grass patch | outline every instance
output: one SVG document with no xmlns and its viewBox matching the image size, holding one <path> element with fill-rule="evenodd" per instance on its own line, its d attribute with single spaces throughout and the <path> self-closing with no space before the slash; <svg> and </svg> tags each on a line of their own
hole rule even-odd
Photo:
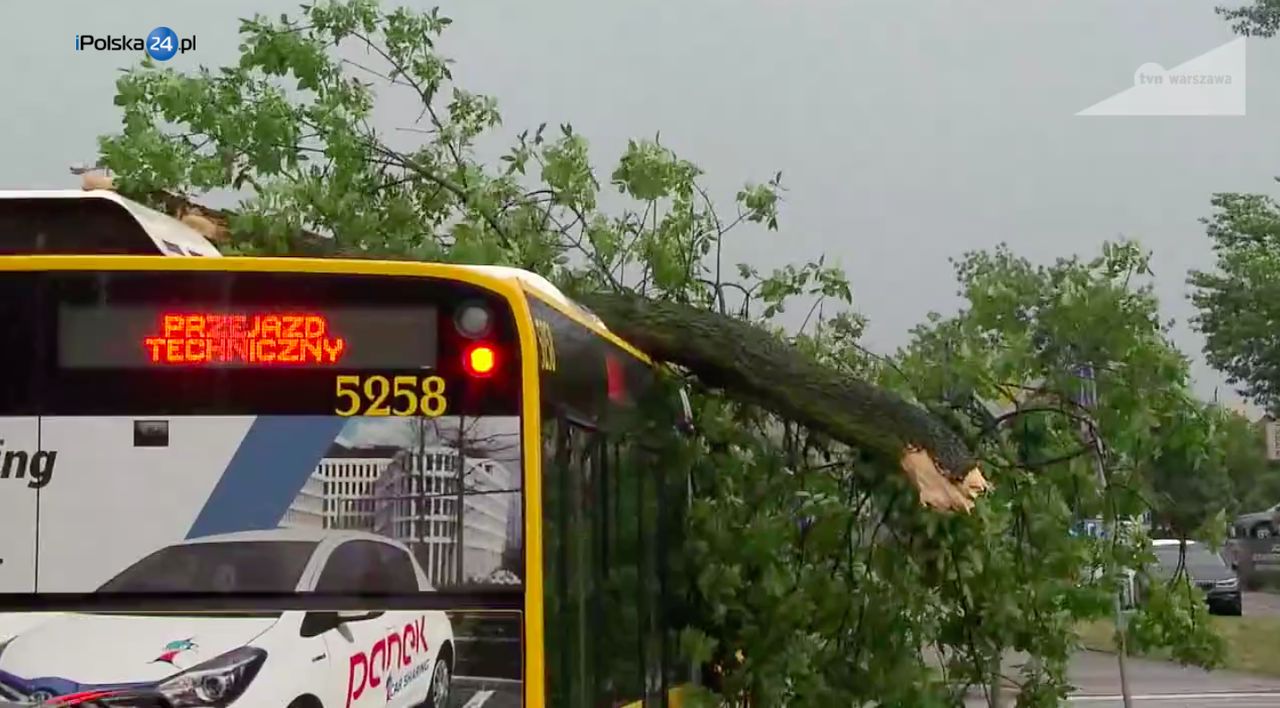
<svg viewBox="0 0 1280 708">
<path fill-rule="evenodd" d="M 1274 676 L 1280 676 L 1280 617 L 1264 616 L 1243 617 L 1211 616 L 1210 621 L 1216 633 L 1223 638 L 1226 646 L 1226 656 L 1222 669 Z M 1114 652 L 1114 624 L 1109 620 L 1098 620 L 1080 624 L 1077 629 L 1080 642 L 1084 648 L 1101 651 Z M 1147 658 L 1168 659 L 1167 655 L 1158 652 L 1153 654 L 1141 654 Z"/>
</svg>

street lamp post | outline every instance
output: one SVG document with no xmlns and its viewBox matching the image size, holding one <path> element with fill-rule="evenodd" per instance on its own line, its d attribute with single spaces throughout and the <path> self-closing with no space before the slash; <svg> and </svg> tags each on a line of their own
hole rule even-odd
<svg viewBox="0 0 1280 708">
<path fill-rule="evenodd" d="M 1091 364 L 1086 364 L 1078 368 L 1078 375 L 1082 382 L 1080 405 L 1089 412 L 1089 419 L 1081 422 L 1081 431 L 1090 448 L 1099 485 L 1102 490 L 1106 491 L 1109 483 L 1105 468 L 1101 443 L 1095 432 L 1095 423 L 1092 419 L 1092 411 L 1096 408 L 1097 400 L 1096 378 Z M 1121 598 L 1121 593 L 1117 592 L 1114 599 L 1114 612 L 1118 639 L 1117 658 L 1123 704 L 1127 708 L 1132 708 L 1132 700 L 1128 686 L 1126 658 L 1127 650 L 1127 619 Z M 1104 510 L 1104 527 L 1110 539 L 1117 539 L 1118 520 L 1115 514 L 1108 515 Z"/>
</svg>

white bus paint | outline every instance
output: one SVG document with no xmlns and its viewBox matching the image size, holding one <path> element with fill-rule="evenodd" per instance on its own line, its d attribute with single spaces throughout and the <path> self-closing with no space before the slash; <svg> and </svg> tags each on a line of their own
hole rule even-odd
<svg viewBox="0 0 1280 708">
<path fill-rule="evenodd" d="M 132 563 L 160 547 L 185 537 L 256 419 L 252 416 L 155 416 L 169 425 L 170 444 L 166 447 L 135 447 L 134 442 L 134 416 L 44 416 L 40 422 L 40 447 L 58 452 L 55 479 L 39 494 L 38 592 L 91 592 Z M 94 543 L 96 527 L 100 522 L 108 525 L 100 533 L 111 541 Z M 95 547 L 92 553 L 84 551 L 89 543 Z"/>
<path fill-rule="evenodd" d="M 38 569 L 36 551 L 38 540 L 38 527 L 40 490 L 32 487 L 25 470 L 33 453 L 40 448 L 38 417 L 0 417 L 0 519 L 4 520 L 0 532 L 0 593 L 34 592 Z M 5 473 L 5 456 L 9 455 L 8 474 Z M 23 468 L 23 477 L 17 477 L 19 468 Z M 0 642 L 6 638 L 0 632 Z"/>
</svg>

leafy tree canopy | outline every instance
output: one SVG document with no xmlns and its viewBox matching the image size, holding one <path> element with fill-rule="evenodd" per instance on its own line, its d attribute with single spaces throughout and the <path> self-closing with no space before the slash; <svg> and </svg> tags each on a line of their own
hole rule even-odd
<svg viewBox="0 0 1280 708">
<path fill-rule="evenodd" d="M 598 309 L 607 321 L 696 374 L 697 437 L 667 441 L 670 462 L 690 472 L 698 494 L 689 517 L 686 574 L 699 602 L 681 637 L 690 659 L 715 659 L 726 668 L 722 695 L 750 694 L 756 705 L 949 705 L 958 700 L 954 686 L 991 681 L 1006 650 L 1025 650 L 1040 660 L 1021 671 L 1021 705 L 1054 705 L 1067 690 L 1065 671 L 1077 621 L 1109 613 L 1120 567 L 1140 565 L 1141 539 L 1074 537 L 1068 532 L 1081 517 L 1128 518 L 1163 500 L 1161 475 L 1203 470 L 1210 438 L 1186 389 L 1187 363 L 1169 344 L 1144 277 L 1148 255 L 1131 243 L 1110 244 L 1094 260 L 1069 259 L 1038 268 L 1004 248 L 968 255 L 956 265 L 966 307 L 954 317 L 933 316 L 895 358 L 871 356 L 860 343 L 862 328 L 845 274 L 822 259 L 771 269 L 722 259 L 724 239 L 744 228 L 776 231 L 784 192 L 780 175 L 743 186 L 728 209 L 713 203 L 698 167 L 654 139 L 630 141 L 607 181 L 624 205 L 610 211 L 585 139 L 568 124 L 521 131 L 495 167 L 478 159 L 476 140 L 502 127 L 496 101 L 458 86 L 435 44 L 450 21 L 436 11 L 384 10 L 371 0 L 304 5 L 300 17 L 246 19 L 238 64 L 186 74 L 145 61 L 116 84 L 124 129 L 99 141 L 116 189 L 172 213 L 213 235 L 228 254 L 337 255 L 516 265 L 541 273 Z M 1209 666 L 1220 656 L 1198 595 L 1157 591 L 1137 619 L 1135 639 Z M 410 92 L 421 102 L 411 124 L 386 134 L 371 125 L 378 89 Z M 969 515 L 923 513 L 917 495 L 946 508 L 968 507 L 975 460 L 997 484 Z M 1175 496 L 1195 500 L 1177 517 L 1191 525 L 1220 508 L 1217 482 Z M 680 345 L 679 329 L 697 325 L 730 337 L 721 353 Z M 778 316 L 799 301 L 812 308 L 799 332 L 783 332 Z M 776 368 L 746 376 L 735 359 L 764 355 Z M 238 198 L 235 209 L 218 210 L 194 202 L 206 194 Z M 812 416 L 815 400 L 841 403 L 826 419 Z M 920 447 L 939 462 L 943 477 L 919 460 Z M 1097 396 L 1081 381 L 1081 366 L 1092 369 Z M 910 398 L 926 405 L 936 418 L 904 403 Z"/>
<path fill-rule="evenodd" d="M 1280 209 L 1271 197 L 1255 194 L 1217 194 L 1213 199 L 1214 215 L 1205 220 L 1216 258 L 1213 269 L 1192 271 L 1189 281 L 1195 289 L 1191 298 L 1199 311 L 1195 326 L 1206 336 L 1205 352 L 1209 363 L 1228 374 L 1231 383 L 1240 385 L 1245 395 L 1274 412 L 1280 409 L 1280 341 L 1277 337 L 1280 308 L 1275 296 L 1280 290 Z"/>
<path fill-rule="evenodd" d="M 1275 0 L 1255 0 L 1253 4 L 1234 8 L 1219 7 L 1215 9 L 1219 15 L 1231 21 L 1233 29 L 1238 33 L 1247 36 L 1272 37 L 1280 28 L 1280 3 Z"/>
</svg>

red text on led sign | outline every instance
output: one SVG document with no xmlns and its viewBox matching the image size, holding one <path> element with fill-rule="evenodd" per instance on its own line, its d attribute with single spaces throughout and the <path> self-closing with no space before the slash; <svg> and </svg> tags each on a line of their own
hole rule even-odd
<svg viewBox="0 0 1280 708">
<path fill-rule="evenodd" d="M 346 339 L 330 335 L 328 318 L 312 313 L 263 314 L 185 313 L 164 313 L 160 319 L 161 334 L 145 337 L 143 343 L 151 362 L 165 364 L 242 363 L 268 365 L 335 364 L 346 350 Z"/>
</svg>

